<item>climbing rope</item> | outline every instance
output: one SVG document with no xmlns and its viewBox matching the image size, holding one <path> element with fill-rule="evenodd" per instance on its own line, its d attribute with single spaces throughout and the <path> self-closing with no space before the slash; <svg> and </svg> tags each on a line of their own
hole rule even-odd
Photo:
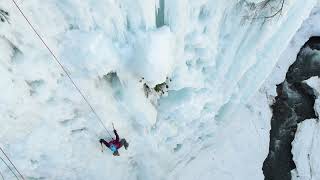
<svg viewBox="0 0 320 180">
<path fill-rule="evenodd" d="M 85 101 L 90 108 L 91 110 L 104 128 L 112 139 L 114 139 L 113 138 L 108 130 L 104 124 L 102 120 L 96 112 L 95 110 L 89 101 L 84 94 L 76 84 L 71 77 L 67 70 L 58 59 L 57 57 L 49 47 L 43 39 L 38 32 L 34 27 L 18 5 L 15 0 L 12 0 L 12 1 L 15 5 L 21 14 L 27 22 L 34 32 L 38 37 L 50 53 L 53 57 L 53 59 L 57 62 L 69 79 L 75 88 L 79 93 Z"/>
<path fill-rule="evenodd" d="M 17 180 L 19 180 L 18 176 L 16 175 L 10 166 L 6 163 L 2 157 L 0 157 L 0 158 L 2 161 L 8 168 L 12 173 L 13 175 L 14 173 L 14 177 L 15 176 Z"/>
<path fill-rule="evenodd" d="M 0 146 L 0 149 L 5 156 L 9 161 L 14 168 L 19 174 L 23 180 L 25 180 L 25 178 L 23 176 L 13 163 L 4 151 Z"/>
</svg>

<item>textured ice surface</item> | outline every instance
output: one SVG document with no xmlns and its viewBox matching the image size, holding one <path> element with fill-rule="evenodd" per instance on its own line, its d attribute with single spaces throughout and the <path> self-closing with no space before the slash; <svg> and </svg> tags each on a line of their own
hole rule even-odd
<svg viewBox="0 0 320 180">
<path fill-rule="evenodd" d="M 319 172 L 320 164 L 319 152 L 320 144 L 320 125 L 317 119 L 308 119 L 299 124 L 295 139 L 292 143 L 293 147 L 292 151 L 295 163 L 297 167 L 292 173 L 293 180 L 315 180 L 320 179 L 320 170 Z"/>
<path fill-rule="evenodd" d="M 71 74 L 72 77 L 88 97 L 108 128 L 112 129 L 111 122 L 114 122 L 121 136 L 126 137 L 130 144 L 129 151 L 120 150 L 121 157 L 115 158 L 107 151 L 101 153 L 98 138 L 109 137 L 56 63 L 28 26 L 11 1 L 0 1 L 0 8 L 9 12 L 10 23 L 0 21 L 0 107 L 1 119 L 0 143 L 24 175 L 31 179 L 119 179 L 249 179 L 263 179 L 261 168 L 267 153 L 269 122 L 271 116 L 265 91 L 274 88 L 275 79 L 285 77 L 280 75 L 272 78 L 262 90 L 261 86 L 274 70 L 279 59 L 298 29 L 316 4 L 316 0 L 294 0 L 286 2 L 282 15 L 266 22 L 258 19 L 252 23 L 244 18 L 253 10 L 242 1 L 230 0 L 183 0 L 171 1 L 113 0 L 58 0 L 38 1 L 34 0 L 20 1 L 18 3 L 34 25 Z M 154 104 L 145 95 L 143 84 L 139 82 L 143 76 L 150 87 L 165 81 L 167 76 L 173 80 L 169 84 L 169 92 Z M 6 178 L 12 177 L 9 170 L 1 163 L 0 170 Z M 110 81 L 105 75 L 111 72 L 117 72 Z M 280 67 L 288 68 L 288 63 Z"/>
<path fill-rule="evenodd" d="M 293 142 L 292 143 L 293 148 L 292 149 L 293 159 L 296 165 L 296 169 L 292 171 L 292 180 L 313 180 L 320 179 L 320 160 L 319 156 L 320 142 L 320 128 L 319 119 L 307 119 L 298 125 L 298 129 Z M 317 96 L 319 96 L 320 88 L 320 81 L 318 77 L 312 77 L 305 82 L 316 91 Z M 315 109 L 318 115 L 320 111 L 319 97 L 317 98 L 315 104 Z"/>
</svg>

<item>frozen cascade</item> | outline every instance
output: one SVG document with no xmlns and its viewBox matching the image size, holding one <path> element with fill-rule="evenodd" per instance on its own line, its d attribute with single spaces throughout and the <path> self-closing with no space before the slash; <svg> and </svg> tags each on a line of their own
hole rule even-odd
<svg viewBox="0 0 320 180">
<path fill-rule="evenodd" d="M 9 14 L 0 23 L 0 105 L 1 119 L 0 144 L 27 179 L 125 179 L 222 179 L 263 179 L 262 165 L 268 151 L 271 112 L 269 108 L 270 98 L 274 93 L 275 85 L 285 78 L 282 70 L 289 67 L 290 62 L 279 64 L 288 47 L 292 47 L 292 40 L 303 23 L 317 5 L 317 0 L 296 0 L 286 1 L 282 14 L 273 19 L 254 18 L 268 16 L 271 12 L 267 9 L 259 9 L 258 5 L 263 0 L 159 0 L 98 0 L 79 0 L 17 1 L 32 23 L 65 66 L 103 119 L 105 125 L 111 130 L 113 121 L 121 137 L 126 137 L 131 147 L 126 151 L 121 149 L 119 158 L 115 158 L 108 152 L 101 153 L 98 139 L 109 137 L 45 48 L 29 27 L 10 0 L 0 2 L 0 9 Z M 13 174 L 1 163 L 0 171 L 6 179 L 13 178 Z M 162 95 L 154 90 L 157 85 L 163 83 L 169 85 Z M 151 96 L 147 97 L 144 84 L 150 88 Z M 300 48 L 303 44 L 302 40 L 293 45 Z M 275 73 L 278 65 L 282 68 Z"/>
</svg>

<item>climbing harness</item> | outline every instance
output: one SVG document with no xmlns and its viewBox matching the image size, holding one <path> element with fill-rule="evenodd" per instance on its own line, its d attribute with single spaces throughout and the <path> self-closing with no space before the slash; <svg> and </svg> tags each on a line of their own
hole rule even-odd
<svg viewBox="0 0 320 180">
<path fill-rule="evenodd" d="M 115 145 L 113 144 L 111 144 L 110 147 L 110 149 L 113 153 L 117 151 L 117 149 Z"/>
<path fill-rule="evenodd" d="M 12 0 L 15 5 L 28 24 L 44 45 L 53 57 L 53 59 L 57 62 L 69 79 L 75 88 L 79 93 L 90 108 L 93 113 L 107 132 L 112 139 L 113 139 L 110 133 L 104 124 L 102 120 L 96 112 L 95 110 L 85 95 L 76 84 L 72 78 L 71 77 L 67 70 L 62 64 L 57 57 L 49 47 L 43 39 L 38 32 L 34 27 L 18 5 L 15 0 Z"/>
</svg>

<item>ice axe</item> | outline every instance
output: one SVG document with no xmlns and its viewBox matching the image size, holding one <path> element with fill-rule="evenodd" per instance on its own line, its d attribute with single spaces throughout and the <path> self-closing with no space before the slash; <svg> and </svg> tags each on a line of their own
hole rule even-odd
<svg viewBox="0 0 320 180">
<path fill-rule="evenodd" d="M 103 152 L 103 146 L 101 142 L 101 152 Z"/>
</svg>

